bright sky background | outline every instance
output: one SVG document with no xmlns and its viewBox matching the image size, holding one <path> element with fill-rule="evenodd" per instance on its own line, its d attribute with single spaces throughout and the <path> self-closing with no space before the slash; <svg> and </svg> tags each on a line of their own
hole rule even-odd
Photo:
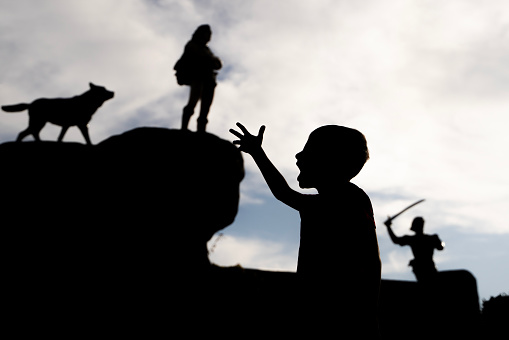
<svg viewBox="0 0 509 340">
<path fill-rule="evenodd" d="M 238 120 L 255 132 L 262 123 L 267 126 L 264 143 L 268 155 L 297 190 L 295 156 L 313 129 L 324 124 L 337 124 L 357 128 L 366 135 L 372 157 L 354 182 L 365 190 L 373 201 L 385 279 L 414 280 L 408 262 L 412 257 L 409 249 L 392 245 L 382 221 L 422 197 L 427 200 L 393 222 L 396 234 L 408 234 L 412 218 L 419 215 L 426 219 L 425 232 L 439 234 L 447 249 L 434 255 L 439 270 L 467 269 L 476 276 L 481 299 L 509 291 L 509 224 L 505 215 L 509 207 L 509 134 L 509 2 L 465 0 L 386 0 L 308 0 L 196 1 L 174 0 L 0 0 L 0 105 L 28 102 L 40 97 L 71 97 L 87 90 L 89 82 L 105 86 L 117 94 L 96 113 L 89 127 L 92 141 L 97 143 L 108 137 L 139 126 L 178 127 L 189 88 L 177 86 L 172 68 L 197 25 L 209 23 L 214 31 L 210 47 L 224 61 L 207 130 L 228 140 L 235 139 L 227 132 Z M 276 270 L 295 270 L 299 238 L 299 214 L 273 199 L 251 159 L 247 155 L 240 210 L 236 222 L 223 231 L 224 236 L 209 243 L 215 245 L 211 258 L 217 264 Z M 0 142 L 12 141 L 27 124 L 27 113 L 9 114 L 1 112 L 0 117 Z M 47 125 L 40 137 L 55 141 L 60 128 Z M 70 129 L 65 140 L 84 141 L 77 128 Z"/>
</svg>

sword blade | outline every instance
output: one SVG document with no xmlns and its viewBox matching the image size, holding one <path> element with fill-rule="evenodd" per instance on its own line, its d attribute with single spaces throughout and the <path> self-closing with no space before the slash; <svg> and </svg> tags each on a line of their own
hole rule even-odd
<svg viewBox="0 0 509 340">
<path fill-rule="evenodd" d="M 426 200 L 424 199 L 422 199 L 410 205 L 395 215 L 391 217 L 390 216 L 390 220 L 392 220 L 394 219 L 406 211 L 418 204 L 419 204 Z"/>
</svg>

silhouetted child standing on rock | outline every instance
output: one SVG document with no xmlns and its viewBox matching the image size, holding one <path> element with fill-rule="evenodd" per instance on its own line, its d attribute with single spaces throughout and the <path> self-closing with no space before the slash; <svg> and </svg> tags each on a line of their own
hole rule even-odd
<svg viewBox="0 0 509 340">
<path fill-rule="evenodd" d="M 252 136 L 242 124 L 236 123 L 242 132 L 229 131 L 240 139 L 232 142 L 239 145 L 241 150 L 251 155 L 259 168 L 271 191 L 278 200 L 299 211 L 301 218 L 301 236 L 297 272 L 300 284 L 299 299 L 299 313 L 302 317 L 296 326 L 312 335 L 321 335 L 331 338 L 338 334 L 361 339 L 378 337 L 377 308 L 381 271 L 381 265 L 371 202 L 368 196 L 350 180 L 358 174 L 369 157 L 365 137 L 359 131 L 342 126 L 330 125 L 320 127 L 312 132 L 302 151 L 295 155 L 300 173 L 297 179 L 301 188 L 316 188 L 319 193 L 313 195 L 303 194 L 291 189 L 282 175 L 271 162 L 262 148 L 263 135 L 265 127 L 261 127 L 257 136 Z"/>
<path fill-rule="evenodd" d="M 178 85 L 190 85 L 190 92 L 187 105 L 183 109 L 182 123 L 181 130 L 187 130 L 190 118 L 193 114 L 198 101 L 201 101 L 200 113 L 197 122 L 197 132 L 205 132 L 208 121 L 207 117 L 213 100 L 216 84 L 216 78 L 217 70 L 221 69 L 222 65 L 221 60 L 211 52 L 207 44 L 211 39 L 212 31 L 209 25 L 200 25 L 193 34 L 192 39 L 186 44 L 183 55 L 177 62 L 174 67 L 176 74 Z"/>
</svg>

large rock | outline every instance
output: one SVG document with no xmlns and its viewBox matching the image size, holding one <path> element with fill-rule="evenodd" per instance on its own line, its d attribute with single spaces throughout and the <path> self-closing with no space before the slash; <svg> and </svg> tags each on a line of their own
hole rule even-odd
<svg viewBox="0 0 509 340">
<path fill-rule="evenodd" d="M 24 240 L 23 252 L 37 249 L 59 248 L 61 256 L 68 251 L 75 252 L 80 243 L 85 243 L 88 250 L 97 243 L 114 248 L 124 246 L 119 242 L 133 243 L 130 251 L 153 251 L 155 246 L 165 248 L 164 252 L 179 255 L 179 259 L 166 256 L 164 262 L 171 263 L 201 264 L 192 261 L 208 261 L 205 257 L 196 258 L 195 254 L 186 248 L 200 246 L 201 256 L 205 250 L 206 243 L 214 233 L 232 223 L 237 213 L 239 197 L 239 185 L 244 175 L 242 158 L 238 150 L 229 142 L 210 134 L 201 134 L 158 128 L 140 128 L 112 137 L 93 147 L 88 147 L 81 144 L 48 142 L 6 143 L 0 146 L 2 193 L 3 221 L 8 226 L 14 242 Z"/>
<path fill-rule="evenodd" d="M 158 128 L 139 128 L 108 139 L 95 146 L 87 146 L 76 143 L 37 142 L 7 143 L 0 145 L 1 177 L 0 199 L 2 231 L 4 244 L 3 275 L 4 290 L 9 292 L 10 307 L 34 310 L 44 309 L 45 323 L 72 315 L 88 322 L 91 315 L 116 314 L 116 321 L 150 315 L 161 315 L 159 310 L 175 304 L 176 298 L 189 300 L 188 293 L 198 291 L 208 295 L 207 284 L 200 281 L 209 268 L 206 244 L 213 234 L 232 223 L 237 213 L 239 198 L 239 185 L 244 175 L 242 156 L 234 145 L 213 135 Z"/>
<path fill-rule="evenodd" d="M 171 253 L 171 257 L 166 256 L 170 263 L 174 265 L 181 263 L 192 266 L 208 265 L 206 243 L 213 234 L 231 224 L 236 216 L 239 202 L 239 185 L 244 175 L 242 157 L 234 145 L 211 134 L 199 134 L 178 130 L 169 130 L 158 128 L 139 128 L 108 139 L 98 145 L 99 154 L 102 158 L 98 166 L 105 178 L 102 182 L 102 187 L 95 189 L 102 196 L 97 198 L 101 205 L 98 209 L 109 219 L 108 224 L 123 229 L 127 226 L 136 242 L 146 242 L 151 251 L 156 243 L 164 254 Z"/>
<path fill-rule="evenodd" d="M 440 271 L 434 280 L 427 283 L 411 281 L 404 281 L 382 280 L 379 305 L 379 313 L 380 329 L 384 338 L 395 339 L 406 339 L 410 338 L 427 339 L 447 339 L 476 338 L 479 333 L 479 319 L 480 315 L 479 302 L 476 278 L 466 270 Z"/>
</svg>

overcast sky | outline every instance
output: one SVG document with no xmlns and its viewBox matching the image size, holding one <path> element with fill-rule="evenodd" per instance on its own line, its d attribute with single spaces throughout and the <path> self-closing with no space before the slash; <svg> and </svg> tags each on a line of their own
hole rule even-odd
<svg viewBox="0 0 509 340">
<path fill-rule="evenodd" d="M 509 226 L 506 215 L 509 205 L 509 137 L 505 130 L 509 127 L 509 2 L 495 1 L 330 0 L 176 1 L 122 0 L 0 0 L 0 105 L 28 102 L 40 97 L 71 97 L 87 90 L 89 81 L 115 91 L 115 98 L 105 103 L 95 115 L 89 127 L 93 143 L 141 125 L 178 128 L 189 88 L 177 86 L 172 69 L 195 28 L 205 22 L 212 26 L 213 36 L 209 46 L 224 62 L 209 120 L 208 131 L 229 140 L 235 139 L 227 132 L 238 120 L 255 132 L 262 123 L 267 126 L 264 142 L 265 150 L 293 187 L 297 189 L 295 154 L 301 150 L 310 132 L 322 124 L 338 124 L 357 128 L 366 135 L 372 156 L 359 176 L 352 180 L 369 194 L 374 206 L 385 278 L 414 280 L 408 265 L 411 250 L 391 244 L 382 221 L 422 197 L 427 200 L 393 222 L 396 234 L 409 234 L 410 221 L 419 214 L 426 219 L 425 232 L 439 234 L 447 248 L 435 256 L 439 270 L 467 269 L 477 277 L 481 299 L 509 291 Z M 215 243 L 211 259 L 218 264 L 295 271 L 300 223 L 298 214 L 272 198 L 252 160 L 247 156 L 240 211 L 236 220 Z M 27 113 L 9 114 L 0 112 L 0 142 L 12 141 L 27 124 Z M 40 137 L 55 141 L 60 128 L 47 125 Z M 84 142 L 77 128 L 70 129 L 65 140 Z M 195 119 L 189 125 L 195 130 Z"/>
</svg>

